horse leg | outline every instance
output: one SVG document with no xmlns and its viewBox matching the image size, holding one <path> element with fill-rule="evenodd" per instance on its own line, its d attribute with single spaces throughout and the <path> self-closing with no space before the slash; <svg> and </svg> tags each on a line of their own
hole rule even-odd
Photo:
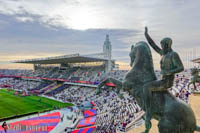
<svg viewBox="0 0 200 133">
<path fill-rule="evenodd" d="M 108 78 L 103 81 L 97 86 L 96 93 L 97 94 L 101 93 L 101 90 L 100 90 L 105 84 L 110 82 L 114 84 L 115 84 L 115 85 L 117 89 L 117 93 L 119 93 L 119 92 L 122 87 L 122 82 L 113 78 Z"/>
<path fill-rule="evenodd" d="M 193 82 L 194 90 L 196 90 L 196 86 L 195 82 Z"/>
<path fill-rule="evenodd" d="M 167 118 L 161 118 L 161 119 L 158 124 L 159 133 L 182 133 L 178 131 L 178 130 L 173 123 L 174 122 L 170 122 Z"/>
<path fill-rule="evenodd" d="M 144 85 L 143 88 L 144 101 L 145 105 L 145 127 L 146 129 L 144 133 L 148 133 L 148 131 L 149 131 L 151 127 L 152 111 L 152 92 L 159 91 L 163 91 L 165 90 L 166 92 L 166 84 L 165 80 L 157 80 L 155 81 L 149 82 Z"/>
<path fill-rule="evenodd" d="M 188 86 L 188 90 L 189 88 L 192 83 L 193 82 L 189 82 Z"/>
<path fill-rule="evenodd" d="M 116 90 L 117 94 L 119 94 L 119 93 L 122 88 L 122 82 L 116 79 L 112 78 L 110 78 L 110 82 L 114 84 L 115 84 L 117 91 Z"/>
</svg>

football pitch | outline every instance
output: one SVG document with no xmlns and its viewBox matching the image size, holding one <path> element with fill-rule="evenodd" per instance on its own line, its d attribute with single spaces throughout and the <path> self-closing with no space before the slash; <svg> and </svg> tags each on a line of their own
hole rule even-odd
<svg viewBox="0 0 200 133">
<path fill-rule="evenodd" d="M 22 97 L 14 95 L 14 91 L 10 91 L 10 92 L 6 89 L 0 89 L 0 119 L 14 116 L 19 115 L 21 115 L 34 112 L 42 112 L 45 110 L 52 110 L 56 108 L 56 107 L 59 108 L 71 106 L 73 104 L 68 103 L 64 103 L 50 99 L 38 96 L 32 96 L 34 95 Z"/>
</svg>

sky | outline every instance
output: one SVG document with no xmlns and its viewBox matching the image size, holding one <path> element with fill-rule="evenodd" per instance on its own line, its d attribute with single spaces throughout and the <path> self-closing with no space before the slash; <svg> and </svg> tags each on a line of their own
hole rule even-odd
<svg viewBox="0 0 200 133">
<path fill-rule="evenodd" d="M 186 68 L 194 66 L 189 61 L 200 56 L 200 8 L 200 0 L 115 0 L 0 0 L 0 68 L 28 68 L 31 66 L 25 65 L 12 64 L 8 62 L 15 60 L 53 56 L 77 53 L 83 54 L 96 53 L 101 52 L 106 34 L 109 34 L 112 47 L 112 58 L 114 59 L 124 66 L 128 65 L 130 60 L 128 55 L 130 50 L 130 47 L 139 41 L 146 41 L 144 34 L 144 27 L 148 26 L 150 36 L 153 38 L 156 43 L 160 46 L 160 42 L 164 37 L 168 37 L 172 38 L 173 42 L 172 48 L 180 54 Z M 153 57 L 155 68 L 159 69 L 160 56 L 152 50 Z"/>
</svg>

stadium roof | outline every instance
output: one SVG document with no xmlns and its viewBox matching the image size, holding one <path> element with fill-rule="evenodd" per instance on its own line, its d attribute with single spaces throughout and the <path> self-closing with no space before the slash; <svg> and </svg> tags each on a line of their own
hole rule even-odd
<svg viewBox="0 0 200 133">
<path fill-rule="evenodd" d="M 32 59 L 28 59 L 24 60 L 12 61 L 15 63 L 19 63 L 34 64 L 54 64 L 69 63 L 77 63 L 92 62 L 96 62 L 107 61 L 107 59 L 99 58 L 97 58 L 85 55 L 86 56 L 82 56 L 78 54 L 73 54 L 69 55 L 59 56 L 52 57 L 40 58 Z"/>
<path fill-rule="evenodd" d="M 199 58 L 192 60 L 192 62 L 196 63 L 200 63 L 200 58 Z"/>
</svg>

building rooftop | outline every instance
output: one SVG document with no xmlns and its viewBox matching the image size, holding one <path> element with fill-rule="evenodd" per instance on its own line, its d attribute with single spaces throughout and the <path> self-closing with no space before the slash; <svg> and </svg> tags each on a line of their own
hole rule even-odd
<svg viewBox="0 0 200 133">
<path fill-rule="evenodd" d="M 95 57 L 88 56 L 86 55 L 75 54 L 71 54 L 69 55 L 58 56 L 50 57 L 42 58 L 28 59 L 24 60 L 12 61 L 14 63 L 19 63 L 34 64 L 54 64 L 69 63 L 77 63 L 92 62 L 98 62 L 107 61 L 107 59 Z"/>
</svg>

